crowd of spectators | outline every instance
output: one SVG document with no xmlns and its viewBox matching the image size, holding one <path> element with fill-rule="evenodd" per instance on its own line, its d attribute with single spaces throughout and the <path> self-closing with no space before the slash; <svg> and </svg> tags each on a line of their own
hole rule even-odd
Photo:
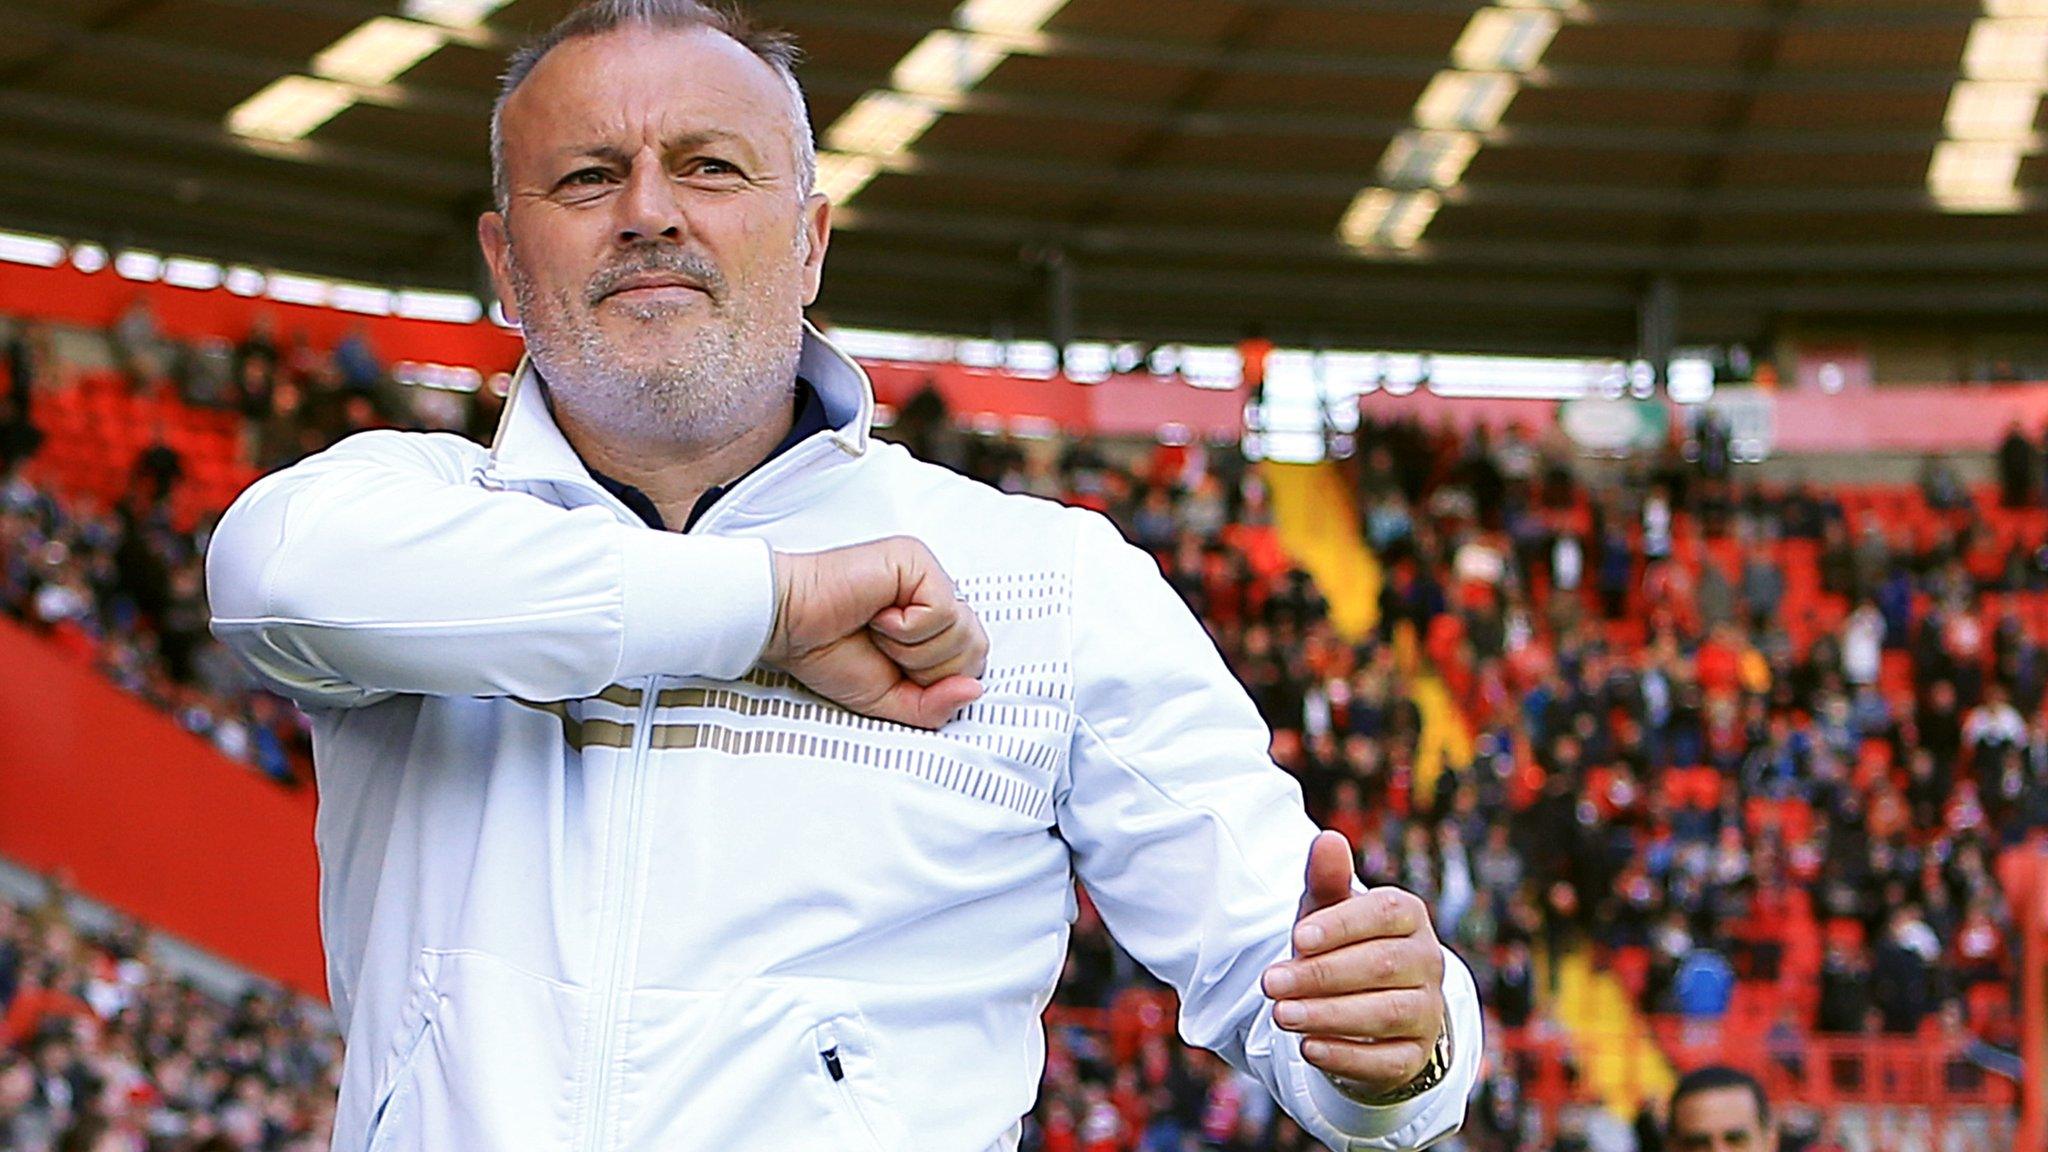
<svg viewBox="0 0 2048 1152">
<path fill-rule="evenodd" d="M 2014 934 L 1997 879 L 2000 858 L 2048 823 L 2048 728 L 2042 721 L 2047 639 L 2012 601 L 2048 587 L 2048 545 L 2037 523 L 1999 552 L 1971 516 L 1935 503 L 1910 526 L 1849 509 L 1838 492 L 1740 481 L 1729 465 L 1725 429 L 1708 423 L 1662 452 L 1593 477 L 1564 442 L 1527 432 L 1362 422 L 1348 461 L 1362 532 L 1385 572 L 1372 631 L 1340 636 L 1320 589 L 1277 548 L 1262 474 L 1228 445 L 1125 446 L 963 434 L 930 395 L 908 404 L 890 431 L 925 456 L 1001 487 L 1098 508 L 1147 550 L 1205 624 L 1274 732 L 1274 758 L 1300 780 L 1312 816 L 1350 838 L 1366 881 L 1403 885 L 1428 899 L 1439 931 L 1472 963 L 1497 1034 L 1542 1028 L 1562 956 L 1593 946 L 1649 1011 L 1723 1020 L 1745 984 L 1779 989 L 1782 1027 L 1845 1034 L 1931 1035 L 1944 1028 L 2003 1042 Z M 207 634 L 201 561 L 211 520 L 178 534 L 162 513 L 168 478 L 139 477 L 112 511 L 79 507 L 10 467 L 0 477 L 0 604 L 233 755 L 288 783 L 308 778 L 304 717 L 265 691 Z M 1172 1005 L 1083 903 L 1060 993 L 1043 1093 L 1026 1145 L 1049 1152 L 1313 1147 L 1250 1078 L 1172 1038 Z M 499 405 L 491 388 L 416 399 L 389 379 L 366 344 L 322 350 L 260 324 L 240 341 L 180 345 L 157 334 L 145 313 L 124 318 L 113 345 L 138 387 L 174 386 L 188 402 L 241 411 L 251 460 L 276 468 L 363 426 L 435 426 L 488 439 Z M 1520 1090 L 1526 1068 L 1497 1046 L 1463 1142 L 1486 1152 L 1524 1148 L 1532 1113 Z M 138 1037 L 148 1029 L 118 1013 L 92 1036 L 57 1041 L 71 1062 L 124 1052 L 155 1081 L 168 1065 Z M 1470 755 L 1429 754 L 1416 685 L 1440 679 L 1470 737 Z M 309 1082 L 270 1080 L 228 1063 L 221 1101 L 304 1092 Z M 278 1003 L 208 1008 L 228 1035 L 278 1026 Z M 288 1148 L 301 1130 L 226 1133 L 230 1148 Z M 0 1058 L 0 1103 L 12 1068 L 46 1066 L 33 1037 Z M 6 935 L 50 951 L 47 925 L 13 914 Z"/>
<path fill-rule="evenodd" d="M 2041 715 L 2048 639 L 2017 602 L 2048 587 L 2047 523 L 2032 520 L 2003 542 L 1964 507 L 1888 521 L 1796 480 L 1779 487 L 1735 481 L 1722 428 L 1711 427 L 1588 484 L 1565 443 L 1526 434 L 1365 422 L 1349 464 L 1364 534 L 1387 573 L 1371 635 L 1340 638 L 1314 585 L 1286 566 L 1261 567 L 1249 535 L 1267 516 L 1260 477 L 1221 451 L 1162 451 L 1139 469 L 1109 467 L 1088 445 L 964 464 L 998 485 L 1101 506 L 1147 548 L 1208 627 L 1275 734 L 1274 757 L 1300 779 L 1312 816 L 1351 838 L 1365 880 L 1402 885 L 1430 901 L 1438 929 L 1476 968 L 1492 1019 L 1507 1033 L 1540 1026 L 1563 955 L 1589 944 L 1648 1012 L 1727 1024 L 1726 1042 L 1814 1034 L 1917 1037 L 2009 1074 L 2015 934 L 1999 880 L 1999 860 L 2041 848 L 2048 828 L 2048 726 Z M 1044 1149 L 1181 1148 L 1287 1147 L 1296 1138 L 1247 1078 L 1199 1058 L 1106 1059 L 1078 1033 L 1079 1058 L 1051 1066 L 1041 1116 Z M 1111 1010 L 1149 981 L 1084 915 L 1059 1004 Z M 1520 1148 L 1529 1117 L 1519 1089 L 1531 1067 L 1499 1051 L 1464 1139 L 1478 1148 Z M 1473 735 L 1471 757 L 1424 773 L 1424 720 L 1412 689 L 1419 674 L 1441 677 Z M 1766 1016 L 1738 1021 L 1742 987 L 1757 989 Z M 1644 1116 L 1638 1146 L 1654 1144 L 1655 1123 Z"/>
<path fill-rule="evenodd" d="M 324 1011 L 285 994 L 259 989 L 229 998 L 173 976 L 150 956 L 144 929 L 126 921 L 96 934 L 73 922 L 63 890 L 53 887 L 46 899 L 26 905 L 0 898 L 0 1149 L 27 1152 L 327 1152 L 340 1062 L 340 1040 Z"/>
<path fill-rule="evenodd" d="M 288 785 L 310 780 L 310 734 L 303 717 L 286 700 L 259 689 L 246 671 L 208 632 L 202 559 L 214 516 L 183 532 L 174 527 L 170 496 L 186 474 L 186 462 L 161 439 L 139 454 L 111 508 L 73 499 L 29 480 L 23 467 L 44 438 L 33 416 L 37 392 L 71 386 L 46 324 L 17 322 L 5 344 L 6 386 L 0 393 L 0 610 L 45 633 L 129 691 L 173 713 L 186 728 L 212 741 L 223 752 Z M 170 395 L 199 408 L 236 412 L 241 418 L 243 456 L 262 472 L 281 468 L 356 431 L 378 426 L 460 431 L 487 442 L 502 401 L 502 382 L 468 393 L 400 385 L 384 367 L 360 327 L 329 348 L 316 345 L 299 331 L 283 338 L 264 314 L 238 342 L 216 337 L 180 341 L 164 334 L 144 299 L 138 297 L 106 335 L 107 355 L 134 393 Z"/>
</svg>

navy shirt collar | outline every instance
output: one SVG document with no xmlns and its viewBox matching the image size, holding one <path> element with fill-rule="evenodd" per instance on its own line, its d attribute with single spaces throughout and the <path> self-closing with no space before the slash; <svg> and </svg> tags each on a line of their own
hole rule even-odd
<svg viewBox="0 0 2048 1152">
<path fill-rule="evenodd" d="M 818 432 L 828 430 L 831 426 L 821 398 L 815 388 L 800 375 L 795 382 L 793 422 L 788 434 L 759 462 L 728 484 L 710 487 L 698 498 L 681 530 L 686 531 L 732 486 L 765 464 Z M 623 483 L 601 473 L 586 462 L 585 466 L 592 478 L 653 529 L 668 530 L 664 520 L 652 500 L 636 487 Z M 552 414 L 552 399 L 548 397 L 548 406 Z"/>
</svg>

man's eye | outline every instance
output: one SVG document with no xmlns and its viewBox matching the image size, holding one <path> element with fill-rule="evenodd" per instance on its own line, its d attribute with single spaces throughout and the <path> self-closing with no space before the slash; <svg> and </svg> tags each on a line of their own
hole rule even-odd
<svg viewBox="0 0 2048 1152">
<path fill-rule="evenodd" d="M 564 186 L 583 185 L 587 186 L 603 182 L 609 177 L 602 169 L 588 168 L 570 174 L 561 181 Z"/>
<path fill-rule="evenodd" d="M 690 173 L 720 176 L 741 174 L 737 166 L 724 160 L 706 157 L 692 161 L 688 169 Z"/>
</svg>

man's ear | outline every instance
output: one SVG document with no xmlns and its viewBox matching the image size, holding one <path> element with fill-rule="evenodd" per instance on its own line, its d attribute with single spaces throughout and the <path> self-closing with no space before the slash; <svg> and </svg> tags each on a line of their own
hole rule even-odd
<svg viewBox="0 0 2048 1152">
<path fill-rule="evenodd" d="M 813 193 L 803 204 L 799 248 L 804 278 L 803 302 L 806 307 L 814 302 L 821 288 L 823 262 L 829 245 L 831 201 L 824 194 Z"/>
<path fill-rule="evenodd" d="M 481 214 L 478 221 L 478 236 L 480 247 L 489 268 L 494 290 L 501 308 L 507 320 L 515 325 L 520 322 L 516 293 L 512 289 L 510 266 L 511 261 L 509 227 L 503 213 L 493 210 Z"/>
</svg>

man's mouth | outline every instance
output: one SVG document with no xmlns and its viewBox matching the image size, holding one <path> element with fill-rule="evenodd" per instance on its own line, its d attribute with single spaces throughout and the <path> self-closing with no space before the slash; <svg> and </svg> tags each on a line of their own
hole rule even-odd
<svg viewBox="0 0 2048 1152">
<path fill-rule="evenodd" d="M 631 302 L 650 302 L 662 300 L 683 300 L 695 296 L 708 297 L 708 291 L 692 279 L 672 273 L 656 273 L 629 277 L 606 291 L 601 299 L 619 298 Z"/>
</svg>

